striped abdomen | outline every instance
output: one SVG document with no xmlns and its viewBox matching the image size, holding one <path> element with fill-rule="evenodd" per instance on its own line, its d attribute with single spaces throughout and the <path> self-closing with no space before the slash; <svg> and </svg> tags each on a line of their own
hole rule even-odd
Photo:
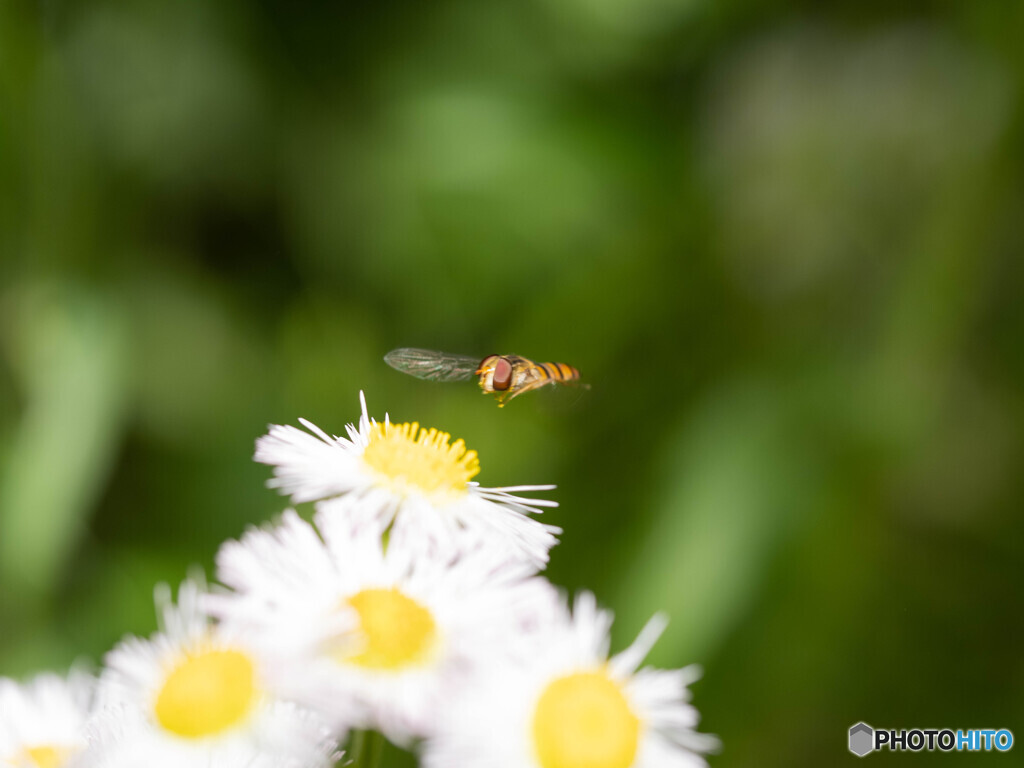
<svg viewBox="0 0 1024 768">
<path fill-rule="evenodd" d="M 556 362 L 546 362 L 536 363 L 526 360 L 525 362 L 529 363 L 537 368 L 546 378 L 559 382 L 568 382 L 580 379 L 580 373 L 576 368 L 567 364 Z"/>
</svg>

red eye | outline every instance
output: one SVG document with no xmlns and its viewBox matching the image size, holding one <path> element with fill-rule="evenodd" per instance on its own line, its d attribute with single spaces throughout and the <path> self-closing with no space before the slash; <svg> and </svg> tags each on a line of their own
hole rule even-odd
<svg viewBox="0 0 1024 768">
<path fill-rule="evenodd" d="M 492 379 L 492 386 L 495 391 L 504 391 L 508 389 L 511 383 L 512 371 L 512 364 L 505 358 L 501 356 L 496 363 Z"/>
</svg>

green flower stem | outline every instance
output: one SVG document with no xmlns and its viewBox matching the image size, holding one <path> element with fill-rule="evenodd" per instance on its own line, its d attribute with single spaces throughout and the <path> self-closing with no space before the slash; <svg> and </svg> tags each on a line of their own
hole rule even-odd
<svg viewBox="0 0 1024 768">
<path fill-rule="evenodd" d="M 343 764 L 355 768 L 378 768 L 384 745 L 384 738 L 382 734 L 376 731 L 360 730 L 352 733 L 349 742 L 349 749 Z"/>
</svg>

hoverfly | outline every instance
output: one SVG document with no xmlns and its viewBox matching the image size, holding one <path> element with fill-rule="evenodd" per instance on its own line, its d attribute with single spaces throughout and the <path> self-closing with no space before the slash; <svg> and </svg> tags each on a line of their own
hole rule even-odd
<svg viewBox="0 0 1024 768">
<path fill-rule="evenodd" d="M 563 384 L 577 382 L 580 376 L 578 369 L 563 363 L 549 362 L 538 363 L 523 357 L 512 355 L 489 355 L 481 359 L 474 357 L 414 348 L 400 348 L 387 353 L 384 358 L 386 363 L 397 370 L 424 380 L 446 382 L 470 380 L 476 376 L 483 394 L 495 394 L 499 407 L 503 407 L 505 402 L 521 394 L 550 384 L 559 383 Z"/>
</svg>

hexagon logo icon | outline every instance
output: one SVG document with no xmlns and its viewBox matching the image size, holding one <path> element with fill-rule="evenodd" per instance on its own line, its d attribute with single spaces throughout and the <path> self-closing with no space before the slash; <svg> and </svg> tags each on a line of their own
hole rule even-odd
<svg viewBox="0 0 1024 768">
<path fill-rule="evenodd" d="M 848 747 L 849 751 L 861 758 L 862 757 L 873 751 L 873 731 L 872 727 L 862 722 L 852 726 L 849 730 L 849 740 Z"/>
</svg>

